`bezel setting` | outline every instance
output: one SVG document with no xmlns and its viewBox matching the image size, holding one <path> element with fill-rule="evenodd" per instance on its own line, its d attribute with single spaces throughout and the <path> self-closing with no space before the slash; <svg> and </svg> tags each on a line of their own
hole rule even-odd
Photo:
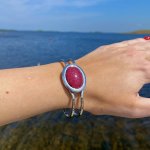
<svg viewBox="0 0 150 150">
<path fill-rule="evenodd" d="M 86 86 L 86 77 L 84 72 L 78 65 L 73 63 L 74 64 L 67 64 L 64 68 L 62 72 L 62 79 L 65 86 L 69 91 L 74 93 L 78 93 L 84 90 Z M 69 67 L 75 67 L 81 72 L 83 79 L 83 83 L 81 87 L 79 88 L 74 88 L 71 86 L 69 84 L 66 78 L 66 72 Z"/>
</svg>

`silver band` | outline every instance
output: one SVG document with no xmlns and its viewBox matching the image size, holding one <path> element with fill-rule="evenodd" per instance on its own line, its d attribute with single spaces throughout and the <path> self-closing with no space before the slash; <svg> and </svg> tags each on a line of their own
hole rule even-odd
<svg viewBox="0 0 150 150">
<path fill-rule="evenodd" d="M 74 60 L 71 59 L 67 60 L 72 62 L 71 64 L 63 60 L 62 61 L 64 62 L 65 66 L 62 72 L 62 79 L 65 86 L 69 91 L 71 95 L 72 99 L 71 97 L 71 101 L 72 103 L 71 110 L 67 111 L 67 109 L 64 109 L 64 112 L 65 116 L 71 118 L 75 116 L 78 117 L 76 116 L 81 116 L 83 114 L 84 108 L 84 91 L 86 84 L 86 77 L 82 69 L 78 66 Z M 83 85 L 80 87 L 82 88 L 76 89 L 70 86 L 67 82 L 65 77 L 66 71 L 68 67 L 72 66 L 73 64 L 73 66 L 78 68 L 82 74 L 83 78 Z M 77 99 L 76 94 L 79 93 L 80 93 L 80 99 L 79 97 L 80 103 L 80 107 L 78 111 L 77 111 L 75 107 L 76 105 Z"/>
</svg>

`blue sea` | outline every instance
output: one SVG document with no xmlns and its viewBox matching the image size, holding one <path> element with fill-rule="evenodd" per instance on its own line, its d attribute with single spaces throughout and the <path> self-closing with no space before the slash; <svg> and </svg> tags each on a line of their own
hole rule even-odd
<svg viewBox="0 0 150 150">
<path fill-rule="evenodd" d="M 105 33 L 88 33 L 66 32 L 46 32 L 24 31 L 14 31 L 10 32 L 0 32 L 0 69 L 12 68 L 21 67 L 34 66 L 40 63 L 40 65 L 58 61 L 62 59 L 69 59 L 67 58 L 77 59 L 83 56 L 92 51 L 96 48 L 100 46 L 114 43 L 137 38 L 145 36 L 146 35 L 127 34 Z M 34 117 L 30 119 L 25 121 L 27 125 L 28 124 L 36 126 L 39 126 L 40 122 L 44 120 L 46 122 L 49 118 L 53 122 L 57 122 L 62 116 L 62 111 L 56 115 L 51 116 L 49 112 L 41 116 Z M 18 122 L 5 126 L 0 132 L 0 136 L 3 138 L 7 139 L 12 133 L 14 129 L 18 128 L 17 131 L 19 130 L 19 125 L 23 126 L 23 122 Z M 139 93 L 145 97 L 150 97 L 150 84 L 145 84 Z M 115 118 L 108 116 L 109 123 L 115 122 Z M 143 121 L 142 119 L 143 124 L 150 124 L 149 118 L 147 118 Z M 99 116 L 98 120 L 102 117 Z M 93 117 L 90 114 L 89 117 Z M 21 134 L 17 132 L 18 135 Z M 78 122 L 77 120 L 74 122 Z M 1 144 L 0 147 L 1 149 Z"/>
</svg>

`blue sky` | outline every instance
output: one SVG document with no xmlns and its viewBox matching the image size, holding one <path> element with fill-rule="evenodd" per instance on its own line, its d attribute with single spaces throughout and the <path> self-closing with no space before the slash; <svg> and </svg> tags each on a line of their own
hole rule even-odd
<svg viewBox="0 0 150 150">
<path fill-rule="evenodd" d="M 0 0 L 0 28 L 10 29 L 27 30 L 39 30 L 62 31 L 69 31 L 92 32 L 99 31 L 106 32 L 124 32 L 141 29 L 150 29 L 150 14 L 149 10 L 150 6 L 150 0 Z"/>
</svg>

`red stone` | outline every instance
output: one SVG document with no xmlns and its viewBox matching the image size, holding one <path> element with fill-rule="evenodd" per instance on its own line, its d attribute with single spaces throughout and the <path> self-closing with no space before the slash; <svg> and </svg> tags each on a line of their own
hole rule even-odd
<svg viewBox="0 0 150 150">
<path fill-rule="evenodd" d="M 66 79 L 69 85 L 74 88 L 80 88 L 83 84 L 83 78 L 82 74 L 78 68 L 74 67 L 69 67 L 66 72 Z"/>
<path fill-rule="evenodd" d="M 146 40 L 150 40 L 150 36 L 145 36 L 144 39 Z"/>
</svg>

